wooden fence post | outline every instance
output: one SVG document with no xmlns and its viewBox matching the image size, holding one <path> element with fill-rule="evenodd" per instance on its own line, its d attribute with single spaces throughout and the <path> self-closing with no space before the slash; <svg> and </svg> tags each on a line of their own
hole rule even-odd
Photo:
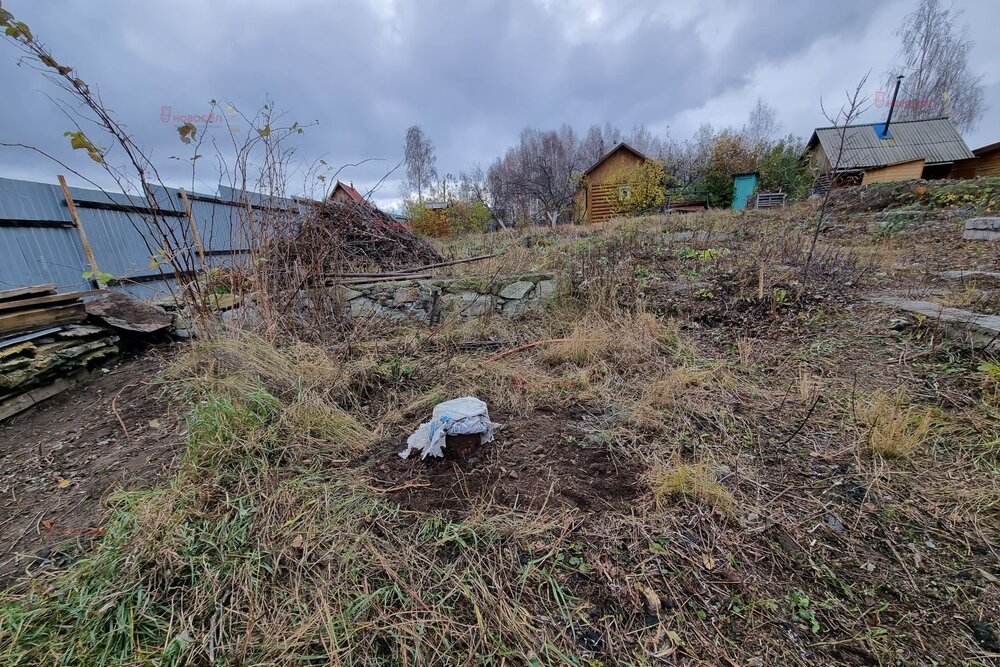
<svg viewBox="0 0 1000 667">
<path fill-rule="evenodd" d="M 66 203 L 86 256 L 90 269 L 94 276 L 94 280 L 99 288 L 104 289 L 106 285 L 102 278 L 94 253 L 82 224 L 76 207 L 65 178 L 63 175 L 58 175 L 58 179 L 63 192 Z"/>
<path fill-rule="evenodd" d="M 205 253 L 196 224 L 191 205 L 186 192 L 182 187 L 179 191 L 188 219 L 190 228 L 195 246 L 201 265 L 202 271 L 207 271 L 207 267 Z"/>
</svg>

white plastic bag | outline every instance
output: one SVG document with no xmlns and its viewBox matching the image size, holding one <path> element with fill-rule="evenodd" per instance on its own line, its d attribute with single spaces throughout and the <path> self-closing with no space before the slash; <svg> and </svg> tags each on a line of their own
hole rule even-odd
<svg viewBox="0 0 1000 667">
<path fill-rule="evenodd" d="M 500 425 L 490 420 L 486 403 L 475 397 L 462 397 L 440 403 L 433 409 L 431 421 L 423 423 L 407 440 L 407 449 L 399 453 L 400 458 L 408 458 L 413 451 L 421 451 L 421 459 L 429 456 L 442 457 L 445 443 L 445 438 L 448 433 L 457 435 L 481 433 L 480 444 L 492 442 L 494 432 Z"/>
</svg>

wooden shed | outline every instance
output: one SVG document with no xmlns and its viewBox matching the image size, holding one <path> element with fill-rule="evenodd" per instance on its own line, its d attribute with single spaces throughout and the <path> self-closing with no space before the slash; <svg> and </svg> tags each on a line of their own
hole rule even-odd
<svg viewBox="0 0 1000 667">
<path fill-rule="evenodd" d="M 346 184 L 338 180 L 327 199 L 339 203 L 353 203 L 361 205 L 365 204 L 365 198 L 353 187 L 353 183 Z"/>
<path fill-rule="evenodd" d="M 977 156 L 975 176 L 979 177 L 986 176 L 1000 176 L 1000 142 L 998 142 L 973 150 L 973 154 Z"/>
<path fill-rule="evenodd" d="M 897 121 L 888 126 L 884 123 L 818 128 L 814 131 L 807 145 L 807 151 L 825 170 L 837 166 L 831 180 L 835 187 L 882 181 L 906 180 L 913 178 L 935 179 L 954 178 L 952 171 L 964 169 L 970 160 L 976 159 L 959 134 L 950 119 L 944 117 L 930 119 Z"/>
<path fill-rule="evenodd" d="M 920 179 L 923 173 L 926 160 L 922 158 L 906 160 L 893 164 L 869 169 L 863 172 L 862 184 L 866 185 L 879 182 L 910 180 Z"/>
<path fill-rule="evenodd" d="M 584 218 L 587 223 L 600 222 L 615 216 L 615 204 L 618 197 L 619 180 L 624 172 L 651 159 L 624 142 L 620 142 L 590 167 L 583 175 L 580 193 L 580 205 L 584 212 Z"/>
</svg>

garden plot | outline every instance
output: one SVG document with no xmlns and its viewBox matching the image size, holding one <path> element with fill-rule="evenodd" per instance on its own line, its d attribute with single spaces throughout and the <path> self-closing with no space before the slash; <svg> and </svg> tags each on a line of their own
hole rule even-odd
<svg viewBox="0 0 1000 667">
<path fill-rule="evenodd" d="M 990 256 L 919 229 L 886 234 L 859 224 L 822 235 L 808 276 L 803 271 L 813 210 L 800 205 L 770 212 L 696 214 L 609 222 L 600 226 L 466 237 L 438 244 L 444 258 L 496 254 L 488 270 L 464 264 L 449 276 L 552 274 L 559 285 L 546 303 L 510 316 L 446 317 L 433 324 L 390 318 L 338 320 L 306 342 L 239 332 L 196 343 L 158 376 L 174 402 L 187 406 L 187 443 L 168 484 L 118 497 L 97 548 L 59 563 L 59 579 L 27 579 L 6 594 L 0 615 L 0 653 L 6 664 L 36 664 L 54 656 L 67 663 L 106 664 L 118 661 L 391 664 L 990 664 L 998 648 L 1000 493 L 1000 366 L 993 354 L 945 341 L 921 321 L 906 321 L 865 298 L 876 290 L 906 291 L 946 270 L 989 270 Z M 437 403 L 461 396 L 478 396 L 502 427 L 473 461 L 401 459 L 397 454 Z"/>
</svg>

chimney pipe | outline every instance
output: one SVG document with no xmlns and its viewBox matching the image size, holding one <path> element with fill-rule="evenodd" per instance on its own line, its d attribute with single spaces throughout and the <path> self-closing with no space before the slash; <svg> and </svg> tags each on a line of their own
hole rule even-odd
<svg viewBox="0 0 1000 667">
<path fill-rule="evenodd" d="M 890 106 L 887 119 L 884 125 L 881 138 L 885 139 L 888 134 L 889 127 L 892 119 L 893 112 L 901 82 L 904 77 L 903 75 L 898 75 L 896 81 L 895 87 Z"/>
</svg>

